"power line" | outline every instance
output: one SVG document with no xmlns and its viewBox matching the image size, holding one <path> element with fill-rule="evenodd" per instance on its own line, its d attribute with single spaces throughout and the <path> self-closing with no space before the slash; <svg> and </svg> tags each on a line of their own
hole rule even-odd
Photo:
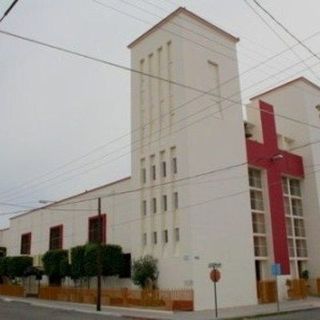
<svg viewBox="0 0 320 320">
<path fill-rule="evenodd" d="M 68 178 L 63 180 L 62 182 L 69 180 L 76 176 L 81 175 L 96 169 L 100 167 L 105 164 L 101 164 L 94 167 L 79 174 L 77 174 Z M 276 116 L 282 117 L 288 120 L 295 121 L 293 122 L 298 122 L 299 124 L 303 124 L 311 126 L 310 124 L 288 117 L 280 115 L 275 113 Z M 207 119 L 207 114 L 206 116 L 192 123 L 187 126 L 183 127 L 176 131 L 182 131 L 180 130 L 188 127 L 193 124 L 203 120 Z M 165 137 L 161 137 L 153 141 L 151 141 L 145 145 L 143 147 L 150 144 L 160 140 L 162 138 L 164 138 Z M 119 155 L 121 156 L 114 159 L 111 160 L 117 160 L 128 154 L 130 154 L 132 151 L 121 155 Z M 229 108 L 237 104 L 233 104 L 233 105 L 228 106 L 224 109 Z M 141 147 L 139 147 L 134 150 L 133 151 L 139 150 Z M 314 126 L 314 127 L 319 129 L 320 127 Z M 54 179 L 56 177 L 47 180 L 51 180 L 50 181 Z M 220 112 L 218 111 L 212 114 L 218 113 Z M 200 110 L 201 113 L 204 110 Z M 194 114 L 189 115 L 192 116 L 194 116 Z M 256 107 L 252 107 L 250 108 L 254 108 Z M 12 200 L 12 198 L 9 199 L 10 200 Z M 61 175 L 62 174 L 58 175 L 61 176 Z M 16 199 L 17 198 L 13 198 L 14 199 Z M 240 103 L 242 102 L 237 102 Z M 184 120 L 186 119 L 181 119 Z"/>
<path fill-rule="evenodd" d="M 295 40 L 310 53 L 316 58 L 319 60 L 320 60 L 320 58 L 317 53 L 316 53 L 312 50 L 304 43 L 290 31 L 289 31 L 287 27 L 286 27 L 277 19 L 267 10 L 256 0 L 253 0 L 256 5 L 262 10 L 277 24 L 288 34 Z"/>
<path fill-rule="evenodd" d="M 100 59 L 92 57 L 63 48 L 54 46 L 37 40 L 31 39 L 17 35 L 9 33 L 4 31 L 0 31 L 0 32 L 5 34 L 8 35 L 13 36 L 26 41 L 30 41 L 40 45 L 49 47 L 57 50 L 66 52 L 70 54 L 75 54 L 79 56 L 107 64 L 111 65 L 115 67 L 120 67 L 128 71 L 137 72 L 144 75 L 145 76 L 149 76 L 155 78 L 156 78 L 161 81 L 170 81 L 170 80 L 159 77 L 145 73 L 126 67 L 107 61 Z M 209 94 L 213 90 L 206 91 L 200 90 L 201 94 L 198 96 L 183 104 L 183 106 L 190 102 L 194 101 L 204 95 Z M 223 98 L 224 100 L 228 100 L 237 103 L 237 104 L 242 102 L 240 101 L 235 102 L 235 101 L 228 98 L 223 97 L 219 97 L 220 99 Z M 224 84 L 225 84 L 239 77 L 238 76 L 234 76 L 236 77 L 231 78 L 223 83 Z"/>
<path fill-rule="evenodd" d="M 79 160 L 86 157 L 86 156 L 92 152 L 93 152 L 98 149 L 98 150 L 109 144 L 108 142 L 106 145 L 102 145 L 101 147 L 98 147 L 92 151 L 77 159 L 72 160 L 69 162 L 39 177 L 37 177 L 38 179 L 44 176 L 48 175 L 52 172 L 54 172 L 58 170 L 63 167 L 67 166 L 75 161 Z M 255 69 L 261 65 L 273 59 L 278 56 L 287 51 L 288 50 L 284 50 L 275 55 L 276 56 L 271 57 L 255 66 L 246 70 L 241 74 L 244 74 Z M 233 80 L 238 78 L 238 76 L 236 76 L 229 79 L 220 85 L 222 86 L 228 83 Z M 309 40 L 319 34 L 319 32 L 318 32 L 305 39 L 305 41 Z M 127 134 L 122 136 L 110 142 L 111 143 L 117 141 L 122 138 L 126 137 L 129 133 Z M 1 194 L 9 192 L 16 188 L 12 188 L 3 192 Z M 200 95 L 190 102 L 191 102 L 203 96 L 204 95 Z M 208 93 L 212 91 L 217 88 L 214 88 L 210 90 L 204 93 Z M 21 184 L 25 185 L 29 183 L 30 182 L 28 182 Z M 34 182 L 34 179 L 31 181 Z M 20 185 L 19 185 L 20 188 L 22 186 Z M 70 50 L 68 50 L 69 52 L 70 54 Z M 131 131 L 134 132 L 135 130 Z M 182 104 L 185 105 L 187 104 Z"/>
<path fill-rule="evenodd" d="M 14 0 L 7 10 L 5 12 L 1 18 L 0 21 L 0 24 L 3 20 L 10 12 L 17 3 L 19 0 Z"/>
<path fill-rule="evenodd" d="M 308 65 L 300 56 L 293 48 L 290 48 L 290 44 L 276 31 L 271 27 L 271 26 L 264 18 L 249 2 L 249 0 L 244 0 L 245 2 L 248 6 L 262 21 L 280 40 L 284 43 L 299 60 L 303 61 L 303 63 L 315 77 L 319 80 L 320 80 L 320 78 L 316 72 L 311 68 Z M 257 3 L 256 1 L 253 2 Z"/>
</svg>

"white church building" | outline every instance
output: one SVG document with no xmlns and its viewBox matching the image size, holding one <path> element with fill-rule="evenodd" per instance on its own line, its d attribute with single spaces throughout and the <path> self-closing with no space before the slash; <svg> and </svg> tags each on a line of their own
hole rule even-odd
<svg viewBox="0 0 320 320">
<path fill-rule="evenodd" d="M 134 259 L 149 253 L 159 260 L 159 288 L 189 288 L 194 290 L 194 305 L 196 310 L 213 308 L 213 287 L 209 277 L 209 262 L 221 263 L 222 279 L 218 282 L 220 307 L 258 304 L 257 281 L 272 279 L 271 266 L 275 263 L 281 264 L 283 280 L 289 277 L 298 278 L 304 270 L 308 270 L 313 278 L 320 276 L 320 147 L 320 123 L 318 107 L 320 100 L 320 88 L 303 77 L 296 79 L 253 98 L 247 108 L 247 118 L 244 122 L 240 88 L 236 45 L 239 39 L 183 8 L 179 8 L 130 44 L 132 73 L 131 86 L 132 176 L 65 199 L 11 218 L 9 229 L 0 230 L 0 246 L 7 248 L 7 255 L 31 254 L 36 265 L 41 265 L 41 256 L 50 249 L 61 248 L 65 249 L 84 244 L 90 240 L 90 229 L 97 218 L 97 201 L 101 196 L 105 243 L 119 244 Z M 130 280 L 121 280 L 126 287 L 131 285 Z"/>
</svg>

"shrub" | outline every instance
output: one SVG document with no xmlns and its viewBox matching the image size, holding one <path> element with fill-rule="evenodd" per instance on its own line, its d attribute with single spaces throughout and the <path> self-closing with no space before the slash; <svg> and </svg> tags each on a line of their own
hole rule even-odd
<svg viewBox="0 0 320 320">
<path fill-rule="evenodd" d="M 8 263 L 9 259 L 8 257 L 1 257 L 0 260 L 0 276 L 8 276 L 8 272 L 7 271 L 8 267 Z"/>
<path fill-rule="evenodd" d="M 102 272 L 104 276 L 109 276 L 120 275 L 123 269 L 124 261 L 121 247 L 117 245 L 107 245 L 102 247 L 102 262 L 103 268 Z"/>
<path fill-rule="evenodd" d="M 32 257 L 22 256 L 17 256 L 13 257 L 10 257 L 7 262 L 7 274 L 10 278 L 23 277 L 26 269 L 32 266 L 33 262 L 33 261 Z"/>
<path fill-rule="evenodd" d="M 43 263 L 44 267 L 44 273 L 51 278 L 60 279 L 66 276 L 67 275 L 66 268 L 66 264 L 68 264 L 68 251 L 66 250 L 50 250 L 52 251 L 47 251 L 42 258 Z"/>
<path fill-rule="evenodd" d="M 146 255 L 133 262 L 132 273 L 132 279 L 134 283 L 135 284 L 142 288 L 147 288 L 150 284 L 150 286 L 154 287 L 159 273 L 158 274 L 157 260 L 151 256 L 150 255 Z"/>
<path fill-rule="evenodd" d="M 72 279 L 76 280 L 85 277 L 84 258 L 85 250 L 85 246 L 78 246 L 71 249 L 71 267 L 70 274 Z"/>
<path fill-rule="evenodd" d="M 92 277 L 97 275 L 97 255 L 98 245 L 96 244 L 88 244 L 84 246 L 84 268 L 85 276 L 88 277 Z"/>
</svg>

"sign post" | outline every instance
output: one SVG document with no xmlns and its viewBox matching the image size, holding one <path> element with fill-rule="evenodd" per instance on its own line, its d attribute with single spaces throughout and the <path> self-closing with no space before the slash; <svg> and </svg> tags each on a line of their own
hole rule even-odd
<svg viewBox="0 0 320 320">
<path fill-rule="evenodd" d="M 218 318 L 218 307 L 217 288 L 217 283 L 220 279 L 221 278 L 221 274 L 218 268 L 221 268 L 221 263 L 210 263 L 208 267 L 213 269 L 210 272 L 210 278 L 214 285 L 214 295 L 215 313 L 215 317 Z"/>
<path fill-rule="evenodd" d="M 275 276 L 276 282 L 276 295 L 277 311 L 279 314 L 280 310 L 279 296 L 278 289 L 278 276 L 281 275 L 281 264 L 277 263 L 273 263 L 275 264 L 272 264 L 272 275 Z"/>
</svg>

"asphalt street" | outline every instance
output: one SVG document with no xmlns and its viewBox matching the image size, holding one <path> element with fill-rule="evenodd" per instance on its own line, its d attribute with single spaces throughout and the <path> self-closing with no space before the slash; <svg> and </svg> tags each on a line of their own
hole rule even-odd
<svg viewBox="0 0 320 320">
<path fill-rule="evenodd" d="M 277 315 L 266 317 L 260 317 L 256 319 L 259 320 L 320 320 L 320 309 L 312 309 L 314 310 L 303 311 L 281 315 Z"/>
<path fill-rule="evenodd" d="M 0 319 L 3 320 L 71 320 L 75 319 L 80 320 L 107 320 L 134 319 L 130 317 L 126 318 L 110 315 L 100 315 L 61 309 L 38 306 L 32 305 L 28 303 L 13 301 L 4 301 L 0 299 Z M 292 313 L 263 317 L 259 317 L 255 320 L 320 320 L 320 309 L 314 309 L 310 310 Z M 180 319 L 177 313 L 174 317 L 176 319 Z M 247 317 L 242 319 L 249 319 L 253 320 L 256 319 Z M 138 318 L 140 319 L 135 318 L 135 320 L 146 320 Z"/>
<path fill-rule="evenodd" d="M 17 302 L 12 301 L 8 302 L 0 300 L 0 319 L 3 320 L 71 320 L 75 319 L 80 320 L 112 320 L 131 319 L 129 318 L 122 318 L 115 316 L 98 315 L 92 314 L 73 311 L 61 310 L 53 308 L 49 308 L 37 306 L 30 305 L 29 303 Z"/>
</svg>

